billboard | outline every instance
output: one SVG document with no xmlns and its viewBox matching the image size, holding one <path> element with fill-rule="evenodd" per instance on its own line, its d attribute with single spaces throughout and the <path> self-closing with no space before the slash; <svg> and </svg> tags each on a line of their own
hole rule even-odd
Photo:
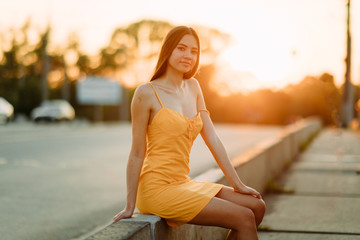
<svg viewBox="0 0 360 240">
<path fill-rule="evenodd" d="M 77 100 L 79 104 L 88 105 L 118 105 L 121 101 L 121 97 L 122 92 L 121 86 L 118 82 L 109 80 L 109 78 L 97 76 L 87 76 L 83 80 L 78 81 L 76 91 Z"/>
</svg>

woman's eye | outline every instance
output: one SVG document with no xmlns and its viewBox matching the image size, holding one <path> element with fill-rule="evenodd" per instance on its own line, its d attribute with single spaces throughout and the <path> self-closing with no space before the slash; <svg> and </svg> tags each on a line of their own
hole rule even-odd
<svg viewBox="0 0 360 240">
<path fill-rule="evenodd" d="M 183 47 L 178 47 L 178 49 L 182 51 L 186 49 Z"/>
</svg>

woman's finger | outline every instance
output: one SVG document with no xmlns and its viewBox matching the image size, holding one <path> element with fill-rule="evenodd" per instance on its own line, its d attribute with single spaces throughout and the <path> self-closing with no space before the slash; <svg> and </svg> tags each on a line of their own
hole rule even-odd
<svg viewBox="0 0 360 240">
<path fill-rule="evenodd" d="M 122 219 L 131 217 L 132 216 L 132 212 L 124 211 L 122 211 L 113 217 L 113 221 L 116 222 Z"/>
<path fill-rule="evenodd" d="M 118 214 L 113 217 L 113 221 L 116 222 L 122 219 L 123 218 L 122 215 L 124 214 L 120 213 Z"/>
<path fill-rule="evenodd" d="M 261 199 L 261 197 L 260 193 L 255 191 L 255 196 L 260 199 Z"/>
</svg>

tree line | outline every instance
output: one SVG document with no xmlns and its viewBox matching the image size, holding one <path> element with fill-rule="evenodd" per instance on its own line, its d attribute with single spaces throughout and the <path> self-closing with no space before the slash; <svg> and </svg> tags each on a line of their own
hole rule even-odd
<svg viewBox="0 0 360 240">
<path fill-rule="evenodd" d="M 203 90 L 206 103 L 212 115 L 212 119 L 217 122 L 236 123 L 265 124 L 272 124 L 285 125 L 294 122 L 300 118 L 312 116 L 320 116 L 324 124 L 332 124 L 338 125 L 340 120 L 341 99 L 341 90 L 335 85 L 333 76 L 327 73 L 317 76 L 306 76 L 300 83 L 288 86 L 280 90 L 262 89 L 251 92 L 247 94 L 238 93 L 225 96 L 221 96 L 208 84 L 207 79 L 211 78 L 211 73 L 215 70 L 214 66 L 206 66 L 208 71 L 201 71 L 198 78 Z"/>
<path fill-rule="evenodd" d="M 32 109 L 39 105 L 44 98 L 44 83 L 42 79 L 47 67 L 47 99 L 62 98 L 68 100 L 74 107 L 78 118 L 84 118 L 94 120 L 94 106 L 80 105 L 76 99 L 76 85 L 79 79 L 88 75 L 105 76 L 120 82 L 124 86 L 128 93 L 130 103 L 135 87 L 139 84 L 147 81 L 154 66 L 164 36 L 174 26 L 170 23 L 165 21 L 143 20 L 124 26 L 116 28 L 111 36 L 107 45 L 98 50 L 98 54 L 92 56 L 81 50 L 81 45 L 76 34 L 70 34 L 68 42 L 60 46 L 51 45 L 51 27 L 41 31 L 34 28 L 29 20 L 19 29 L 11 29 L 1 34 L 0 43 L 0 96 L 8 100 L 15 107 L 15 114 L 29 115 Z M 212 119 L 217 122 L 239 123 L 274 124 L 287 124 L 299 118 L 314 115 L 320 115 L 325 124 L 336 124 L 341 106 L 341 90 L 335 85 L 333 76 L 325 73 L 320 76 L 307 76 L 299 83 L 276 91 L 268 89 L 257 90 L 248 94 L 237 93 L 223 96 L 212 87 L 216 65 L 216 58 L 220 53 L 232 40 L 230 36 L 216 29 L 196 25 L 201 40 L 202 62 L 199 73 L 196 77 L 202 87 L 207 105 L 211 113 Z M 120 106 L 104 106 L 102 119 L 109 121 L 114 121 L 119 119 Z"/>
</svg>

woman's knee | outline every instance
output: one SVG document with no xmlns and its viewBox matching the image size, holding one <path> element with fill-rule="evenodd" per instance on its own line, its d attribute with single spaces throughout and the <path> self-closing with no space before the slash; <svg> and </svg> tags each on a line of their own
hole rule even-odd
<svg viewBox="0 0 360 240">
<path fill-rule="evenodd" d="M 265 202 L 261 199 L 260 199 L 258 200 L 257 200 L 253 209 L 254 215 L 255 213 L 256 225 L 259 226 L 262 221 L 265 214 L 266 208 Z"/>
<path fill-rule="evenodd" d="M 256 204 L 256 210 L 259 214 L 263 216 L 264 215 L 266 210 L 266 206 L 265 202 L 261 199 L 259 199 Z"/>
<path fill-rule="evenodd" d="M 243 208 L 242 211 L 236 214 L 237 216 L 237 230 L 241 230 L 242 229 L 247 228 L 251 229 L 256 228 L 256 220 L 254 212 L 251 209 L 247 208 Z"/>
</svg>

